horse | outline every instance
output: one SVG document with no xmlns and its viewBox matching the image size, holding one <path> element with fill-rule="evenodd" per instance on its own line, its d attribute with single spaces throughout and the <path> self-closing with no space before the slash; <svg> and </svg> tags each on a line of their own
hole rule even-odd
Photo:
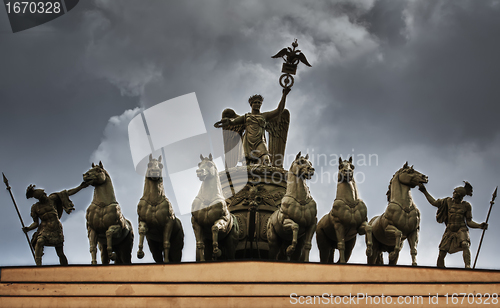
<svg viewBox="0 0 500 308">
<path fill-rule="evenodd" d="M 322 217 L 317 226 L 316 237 L 317 243 L 320 253 L 320 262 L 325 263 L 333 263 L 334 258 L 335 248 L 339 250 L 339 263 L 346 263 L 350 257 L 356 241 L 356 234 L 362 235 L 366 234 L 367 244 L 367 255 L 371 255 L 372 244 L 371 233 L 371 226 L 368 225 L 367 212 L 367 208 L 364 202 L 360 199 L 355 181 L 353 175 L 354 167 L 351 156 L 348 160 L 343 160 L 339 157 L 339 166 L 337 190 L 336 197 L 330 213 Z"/>
<path fill-rule="evenodd" d="M 306 184 L 305 180 L 310 179 L 314 174 L 314 169 L 309 159 L 308 153 L 304 158 L 299 151 L 287 174 L 287 185 L 286 192 L 281 202 L 279 209 L 272 214 L 267 223 L 267 237 L 269 245 L 269 258 L 272 260 L 279 260 L 286 259 L 296 261 L 308 261 L 312 238 L 316 229 L 317 219 L 316 215 L 317 211 L 316 203 L 310 194 L 309 189 Z"/>
<path fill-rule="evenodd" d="M 237 245 L 239 240 L 239 227 L 236 218 L 229 212 L 227 204 L 222 192 L 222 188 L 217 168 L 210 153 L 209 157 L 200 156 L 201 161 L 198 165 L 196 172 L 198 177 L 202 183 L 198 194 L 195 198 L 192 204 L 192 224 L 196 240 L 196 261 L 205 261 L 206 256 L 212 255 L 212 259 L 215 260 L 221 256 L 226 259 L 234 259 Z"/>
<path fill-rule="evenodd" d="M 156 263 L 181 262 L 182 255 L 182 251 L 184 244 L 184 234 L 181 222 L 175 215 L 172 205 L 166 196 L 164 190 L 162 174 L 163 165 L 161 162 L 161 156 L 156 160 L 151 154 L 149 158 L 148 168 L 146 172 L 144 189 L 143 194 L 138 204 L 137 209 L 139 224 L 139 249 L 136 256 L 140 259 L 144 258 L 143 244 L 145 235 L 150 250 Z"/>
<path fill-rule="evenodd" d="M 383 264 L 382 252 L 389 252 L 389 264 L 396 265 L 404 240 L 408 239 L 413 266 L 417 265 L 416 259 L 419 227 L 420 223 L 420 212 L 413 201 L 410 190 L 419 184 L 428 182 L 427 176 L 415 170 L 412 165 L 410 168 L 407 161 L 404 166 L 396 172 L 390 182 L 387 194 L 388 205 L 384 213 L 371 219 L 368 225 L 372 226 L 373 244 L 373 253 L 367 257 L 368 264 Z"/>
<path fill-rule="evenodd" d="M 134 236 L 131 222 L 123 216 L 120 206 L 116 200 L 111 179 L 108 173 L 104 168 L 101 161 L 98 166 L 92 163 L 92 168 L 83 175 L 84 181 L 94 187 L 94 192 L 93 199 L 86 211 L 86 222 L 90 247 L 90 251 L 92 258 L 92 264 L 96 264 L 97 244 L 101 253 L 101 258 L 102 264 L 109 264 L 110 260 L 115 261 L 115 264 L 130 264 Z"/>
</svg>

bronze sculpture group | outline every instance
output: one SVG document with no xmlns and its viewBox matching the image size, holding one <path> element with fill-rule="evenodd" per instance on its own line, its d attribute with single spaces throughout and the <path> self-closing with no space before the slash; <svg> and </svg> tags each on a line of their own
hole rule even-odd
<svg viewBox="0 0 500 308">
<path fill-rule="evenodd" d="M 354 165 L 351 157 L 347 160 L 339 159 L 337 194 L 330 211 L 317 222 L 317 207 L 306 183 L 315 173 L 308 156 L 299 152 L 286 172 L 283 167 L 290 115 L 285 107 L 286 99 L 294 82 L 293 76 L 299 62 L 310 66 L 295 40 L 291 48 L 281 50 L 274 58 L 282 57 L 285 61 L 279 83 L 283 88 L 281 99 L 276 109 L 261 113 L 262 95 L 254 95 L 248 100 L 252 112 L 239 116 L 231 109 L 223 110 L 222 119 L 213 126 L 223 129 L 225 170 L 219 173 L 211 154 L 207 157 L 201 155 L 196 173 L 201 183 L 199 192 L 192 204 L 192 226 L 196 241 L 196 261 L 233 259 L 251 256 L 266 257 L 272 260 L 308 261 L 315 231 L 321 263 L 334 263 L 334 250 L 339 250 L 339 263 L 349 262 L 358 235 L 365 235 L 367 264 L 383 264 L 382 252 L 389 252 L 389 264 L 396 265 L 404 240 L 408 240 L 413 266 L 417 265 L 417 247 L 420 224 L 420 212 L 413 201 L 410 190 L 416 187 L 423 193 L 431 205 L 437 207 L 437 221 L 447 226 L 439 247 L 437 267 L 444 267 L 444 259 L 448 253 L 463 251 L 465 267 L 470 268 L 471 262 L 469 228 L 487 229 L 488 223 L 477 223 L 472 220 L 472 207 L 463 197 L 472 195 L 472 186 L 468 183 L 455 189 L 451 198 L 435 199 L 426 191 L 427 176 L 417 171 L 407 163 L 395 173 L 389 184 L 387 195 L 388 204 L 384 213 L 369 220 L 367 206 L 360 198 L 354 177 Z M 130 264 L 134 237 L 131 223 L 123 215 L 115 196 L 111 178 L 101 162 L 83 175 L 84 182 L 76 188 L 47 196 L 44 191 L 29 185 L 25 197 L 38 199 L 30 211 L 34 221 L 29 227 L 22 227 L 25 233 L 38 227 L 32 239 L 36 264 L 41 265 L 44 246 L 54 246 L 62 266 L 68 263 L 63 251 L 63 233 L 60 219 L 63 209 L 69 214 L 74 208 L 68 197 L 88 186 L 94 186 L 93 200 L 87 209 L 86 218 L 92 264 L 97 264 L 96 255 L 99 246 L 102 264 L 109 264 L 111 259 L 117 264 Z M 156 160 L 150 154 L 143 195 L 137 206 L 139 236 L 138 259 L 145 256 L 143 248 L 145 236 L 154 261 L 158 263 L 180 262 L 184 245 L 184 229 L 164 191 L 161 156 Z M 221 174 L 227 175 L 226 181 L 221 182 Z M 269 144 L 266 140 L 266 130 L 269 134 Z M 239 185 L 241 189 L 236 194 L 235 187 Z M 10 191 L 5 175 L 4 181 Z"/>
</svg>

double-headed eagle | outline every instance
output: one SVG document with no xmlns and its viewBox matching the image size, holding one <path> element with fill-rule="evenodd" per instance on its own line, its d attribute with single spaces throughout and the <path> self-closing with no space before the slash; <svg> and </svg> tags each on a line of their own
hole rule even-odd
<svg viewBox="0 0 500 308">
<path fill-rule="evenodd" d="M 296 47 L 298 47 L 297 39 L 294 39 L 296 40 L 292 43 L 293 49 L 289 47 L 284 48 L 271 58 L 283 58 L 286 63 L 289 64 L 296 65 L 300 62 L 299 61 L 303 63 L 307 66 L 311 67 L 304 54 L 298 48 L 296 51 Z"/>
</svg>

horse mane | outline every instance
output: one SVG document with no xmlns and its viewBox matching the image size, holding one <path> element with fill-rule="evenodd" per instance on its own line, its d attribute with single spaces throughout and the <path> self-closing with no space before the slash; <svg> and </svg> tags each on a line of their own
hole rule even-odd
<svg viewBox="0 0 500 308">
<path fill-rule="evenodd" d="M 387 197 L 387 201 L 390 202 L 391 194 L 391 186 L 393 181 L 395 177 L 407 169 L 409 169 L 409 167 L 403 167 L 398 170 L 397 170 L 391 179 L 389 184 L 387 194 L 386 192 Z"/>
</svg>

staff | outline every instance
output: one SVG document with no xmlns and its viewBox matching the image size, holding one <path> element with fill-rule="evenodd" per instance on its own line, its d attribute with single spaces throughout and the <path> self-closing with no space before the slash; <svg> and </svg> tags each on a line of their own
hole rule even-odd
<svg viewBox="0 0 500 308">
<path fill-rule="evenodd" d="M 15 207 L 16 210 L 24 230 L 25 226 L 19 211 L 13 195 L 11 191 L 11 187 L 9 185 L 8 180 L 2 172 L 4 182 L 7 187 L 6 189 L 8 190 Z M 26 232 L 22 232 L 24 233 L 27 240 L 32 254 L 34 259 L 35 259 L 35 255 L 34 250 L 33 248 Z"/>
<path fill-rule="evenodd" d="M 492 200 L 490 202 L 490 207 L 487 215 L 486 224 L 487 224 L 489 219 L 492 207 L 494 203 L 494 201 L 497 195 L 498 186 L 497 186 L 492 196 Z M 475 259 L 473 267 L 474 270 L 475 268 L 480 250 L 484 236 L 486 230 L 484 228 L 482 234 L 480 241 L 480 242 L 477 253 Z"/>
</svg>

